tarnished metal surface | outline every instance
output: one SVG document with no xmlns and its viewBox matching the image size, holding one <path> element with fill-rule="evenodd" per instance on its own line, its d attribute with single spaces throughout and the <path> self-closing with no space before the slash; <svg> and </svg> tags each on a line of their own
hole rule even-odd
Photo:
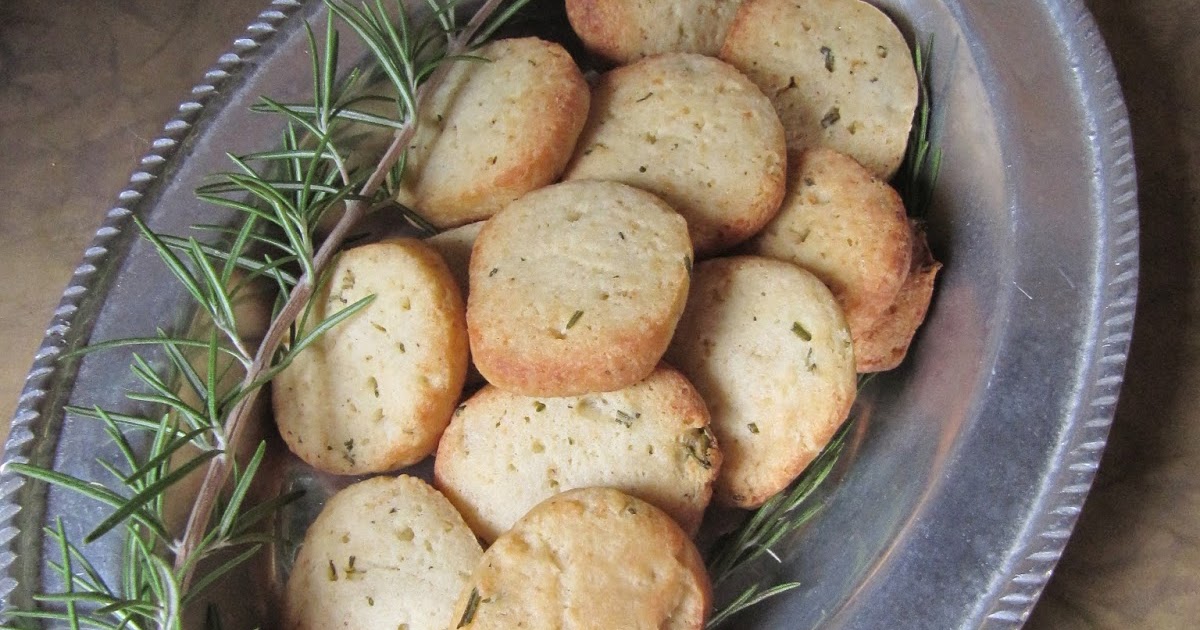
<svg viewBox="0 0 1200 630">
<path fill-rule="evenodd" d="M 904 366 L 878 378 L 864 391 L 847 455 L 825 490 L 826 507 L 807 529 L 781 547 L 781 578 L 802 581 L 803 587 L 760 607 L 737 627 L 788 628 L 909 628 L 1008 627 L 1022 624 L 1060 555 L 1100 459 L 1121 379 L 1132 323 L 1137 271 L 1137 218 L 1132 155 L 1124 106 L 1107 53 L 1085 8 L 1074 0 L 893 0 L 877 2 L 917 41 L 936 35 L 933 62 L 937 137 L 946 154 L 929 222 L 932 248 L 946 264 L 930 316 Z M 62 412 L 65 403 L 123 408 L 122 389 L 131 384 L 127 354 L 111 353 L 63 362 L 58 357 L 88 340 L 143 335 L 187 320 L 187 300 L 147 246 L 134 238 L 129 215 L 137 212 L 159 230 L 178 233 L 194 222 L 217 220 L 191 193 L 204 175 L 226 168 L 224 151 L 246 152 L 272 145 L 279 129 L 245 109 L 260 94 L 299 101 L 310 84 L 300 19 L 321 14 L 319 5 L 276 0 L 168 123 L 93 242 L 62 300 L 21 399 L 4 458 L 31 460 L 86 477 L 105 479 L 94 458 L 111 456 L 99 425 Z M 68 529 L 78 536 L 105 511 L 78 498 L 6 475 L 0 478 L 0 591 L 6 605 L 20 605 L 42 584 L 42 522 L 56 514 L 68 514 Z M 233 604 L 249 618 L 263 613 L 266 587 L 257 597 L 242 592 Z M 115 554 L 115 538 L 99 544 Z"/>
</svg>

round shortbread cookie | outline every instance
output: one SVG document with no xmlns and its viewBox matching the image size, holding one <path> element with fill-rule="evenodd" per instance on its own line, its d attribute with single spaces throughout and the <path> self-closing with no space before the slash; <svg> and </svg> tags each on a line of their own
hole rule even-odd
<svg viewBox="0 0 1200 630">
<path fill-rule="evenodd" d="M 482 549 L 469 528 L 447 500 L 421 480 L 408 476 L 371 478 L 348 487 L 331 497 L 315 521 L 310 525 L 287 582 L 284 627 L 293 630 L 325 630 L 335 628 L 404 628 L 408 630 L 443 630 L 450 626 L 453 606 L 482 555 Z"/>
<path fill-rule="evenodd" d="M 566 0 L 567 16 L 574 30 L 590 51 L 616 64 L 627 64 L 643 57 L 661 53 L 684 52 L 717 56 L 741 0 L 677 0 L 670 2 L 647 2 L 643 0 Z"/>
<path fill-rule="evenodd" d="M 470 262 L 470 292 L 467 311 L 471 348 L 477 368 L 489 382 L 503 389 L 531 396 L 565 396 L 622 389 L 646 377 L 654 369 L 670 341 L 687 296 L 692 252 L 684 219 L 654 195 L 616 182 L 578 181 L 551 186 L 525 195 L 488 221 L 477 238 Z"/>
<path fill-rule="evenodd" d="M 747 508 L 756 507 L 784 488 L 812 461 L 846 418 L 857 392 L 852 342 L 841 311 L 829 290 L 814 275 L 790 263 L 759 257 L 749 256 L 709 260 L 696 266 L 689 303 L 667 357 L 690 379 L 709 406 L 712 427 L 725 458 L 714 491 L 717 502 Z"/>
<path fill-rule="evenodd" d="M 691 54 L 669 54 L 649 58 L 604 74 L 594 88 L 592 111 L 564 179 L 594 179 L 618 181 L 647 190 L 661 197 L 687 219 L 689 232 L 698 257 L 710 255 L 747 239 L 775 215 L 784 192 L 786 152 L 783 128 L 768 99 L 742 73 L 717 59 Z"/>
<path fill-rule="evenodd" d="M 872 327 L 855 339 L 856 368 L 860 373 L 893 370 L 903 361 L 916 331 L 924 320 L 931 302 L 936 278 L 943 264 L 934 259 L 928 245 L 924 231 L 916 222 L 912 222 L 912 263 L 907 277 L 900 289 L 895 301 Z"/>
<path fill-rule="evenodd" d="M 670 517 L 652 505 L 614 489 L 590 488 L 564 492 L 537 505 L 486 551 L 459 598 L 450 627 L 477 630 L 523 628 L 530 630 L 581 630 L 591 628 L 689 630 L 702 628 L 711 603 L 711 587 L 700 555 L 688 537 Z"/>
<path fill-rule="evenodd" d="M 904 155 L 918 97 L 918 80 L 909 47 L 899 29 L 881 10 L 861 0 L 746 0 L 740 7 L 719 56 L 747 74 L 773 102 L 786 130 L 789 149 L 796 150 L 825 145 L 852 156 L 882 179 L 888 179 L 897 171 Z"/>
<path fill-rule="evenodd" d="M 659 367 L 646 379 L 624 389 L 609 393 L 545 399 L 522 396 L 488 386 L 459 407 L 441 440 L 435 462 L 435 484 L 460 511 L 476 533 L 487 542 L 496 538 L 533 506 L 557 493 L 576 488 L 598 486 L 615 488 L 649 502 L 670 514 L 689 534 L 697 531 L 710 498 L 722 457 L 708 427 L 709 417 L 703 400 L 683 375 L 671 368 Z"/>
<path fill-rule="evenodd" d="M 909 272 L 912 250 L 909 224 L 903 202 L 896 191 L 878 179 L 851 158 L 830 149 L 816 148 L 793 155 L 789 162 L 788 191 L 779 213 L 747 247 L 748 252 L 794 263 L 812 272 L 829 287 L 840 304 L 857 346 L 863 334 L 876 325 L 896 298 Z M 864 356 L 855 349 L 860 372 L 865 371 Z"/>
<path fill-rule="evenodd" d="M 535 38 L 495 40 L 470 54 L 490 60 L 456 60 L 443 83 L 432 93 L 421 110 L 417 131 L 411 143 L 397 200 L 415 210 L 437 228 L 448 228 L 490 217 L 518 196 L 556 181 L 568 161 L 587 116 L 590 90 L 573 60 L 560 45 Z"/>
<path fill-rule="evenodd" d="M 469 262 L 474 243 L 485 222 L 478 221 L 441 232 L 426 239 L 426 243 L 435 249 L 443 258 L 459 286 L 465 301 L 469 291 Z M 486 381 L 470 361 L 465 382 L 466 389 L 473 390 Z"/>
<path fill-rule="evenodd" d="M 485 222 L 479 221 L 443 231 L 426 239 L 426 243 L 441 255 L 459 286 L 465 299 L 469 290 L 469 262 L 474 243 Z"/>
<path fill-rule="evenodd" d="M 416 239 L 397 239 L 351 249 L 341 254 L 320 293 L 314 297 L 315 308 L 308 317 L 309 327 L 364 298 L 374 296 L 373 302 L 324 334 L 304 350 L 272 382 L 272 400 L 278 429 L 291 450 L 312 466 L 338 475 L 388 471 L 414 463 L 431 454 L 460 397 L 467 366 L 467 339 L 462 299 L 454 280 L 442 259 L 429 247 Z"/>
</svg>

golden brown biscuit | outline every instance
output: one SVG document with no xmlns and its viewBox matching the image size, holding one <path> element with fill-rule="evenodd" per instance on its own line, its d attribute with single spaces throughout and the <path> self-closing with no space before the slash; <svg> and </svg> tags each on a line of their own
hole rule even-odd
<svg viewBox="0 0 1200 630">
<path fill-rule="evenodd" d="M 479 371 L 496 387 L 530 396 L 565 396 L 622 389 L 648 376 L 668 345 L 686 299 L 692 252 L 684 219 L 654 195 L 616 182 L 574 181 L 545 188 L 526 195 L 489 220 L 476 240 L 470 263 L 470 289 L 467 317 L 472 353 Z"/>
<path fill-rule="evenodd" d="M 470 255 L 475 241 L 484 224 L 483 220 L 443 231 L 426 239 L 426 243 L 441 255 L 458 284 L 465 299 L 469 290 L 469 265 Z"/>
<path fill-rule="evenodd" d="M 670 514 L 688 534 L 698 529 L 720 467 L 721 455 L 709 428 L 708 411 L 694 387 L 677 371 L 662 365 L 643 381 L 610 393 L 537 399 L 486 387 L 460 406 L 440 442 L 435 464 L 435 484 L 458 508 L 477 535 L 487 541 L 493 540 L 536 504 L 560 492 L 580 487 L 603 486 L 619 489 L 651 503 Z"/>
<path fill-rule="evenodd" d="M 789 165 L 788 191 L 779 213 L 747 246 L 747 252 L 792 262 L 812 272 L 830 287 L 842 308 L 856 344 L 864 333 L 876 325 L 896 298 L 908 274 L 912 252 L 909 225 L 902 199 L 889 185 L 879 180 L 851 158 L 830 149 L 816 148 L 792 155 Z M 860 372 L 864 371 L 863 358 L 856 349 Z"/>
<path fill-rule="evenodd" d="M 594 89 L 592 111 L 565 179 L 596 179 L 618 181 L 655 193 L 685 217 L 697 257 L 710 255 L 747 239 L 775 215 L 784 192 L 786 152 L 783 128 L 768 99 L 740 72 L 719 60 L 694 54 L 670 54 L 649 58 L 604 74 Z"/>
<path fill-rule="evenodd" d="M 589 50 L 614 63 L 627 64 L 643 57 L 661 53 L 684 52 L 715 56 L 719 51 L 741 0 L 674 0 L 670 2 L 647 2 L 643 0 L 566 0 L 567 16 L 573 28 Z"/>
<path fill-rule="evenodd" d="M 823 145 L 850 155 L 882 179 L 888 179 L 897 171 L 904 155 L 918 97 L 918 82 L 909 47 L 899 30 L 882 11 L 862 0 L 746 0 L 740 7 L 719 56 L 747 74 L 773 102 L 787 132 L 788 149 L 797 150 Z"/>
<path fill-rule="evenodd" d="M 917 222 L 912 221 L 912 242 L 913 250 L 911 267 L 895 301 L 872 327 L 863 333 L 855 342 L 856 359 L 859 372 L 874 372 L 894 369 L 902 362 L 917 330 L 924 320 L 932 299 L 936 277 L 943 264 L 934 259 L 928 245 L 924 230 Z"/>
<path fill-rule="evenodd" d="M 459 286 L 465 301 L 469 291 L 469 260 L 474 243 L 485 222 L 479 221 L 446 230 L 426 239 L 426 243 L 435 249 L 443 258 Z M 465 384 L 466 389 L 473 390 L 484 384 L 485 380 L 471 361 L 468 366 Z"/>
<path fill-rule="evenodd" d="M 378 477 L 354 484 L 332 496 L 307 532 L 287 583 L 284 627 L 293 630 L 326 630 L 334 628 L 404 628 L 408 630 L 444 630 L 451 622 L 452 607 L 482 554 L 478 541 L 448 501 L 421 480 L 405 476 L 395 478 Z"/>
<path fill-rule="evenodd" d="M 568 53 L 560 45 L 535 38 L 496 40 L 471 53 L 491 61 L 456 60 L 445 81 L 430 95 L 427 105 L 422 107 L 418 127 L 407 155 L 403 179 L 397 200 L 442 229 L 487 218 L 524 193 L 555 181 L 567 163 L 587 116 L 589 97 L 588 86 Z"/>
<path fill-rule="evenodd" d="M 680 527 L 662 511 L 645 502 L 610 488 L 587 488 L 562 493 L 539 504 L 487 550 L 459 598 L 450 627 L 475 630 L 524 628 L 528 630 L 550 630 L 596 628 L 687 630 L 702 628 L 711 603 L 711 588 L 700 554 Z"/>
<path fill-rule="evenodd" d="M 456 283 L 440 257 L 423 242 L 413 239 L 397 239 L 355 248 L 342 253 L 317 297 L 309 326 L 370 295 L 375 299 L 362 310 L 324 334 L 308 347 L 272 382 L 272 399 L 278 429 L 291 450 L 310 465 L 335 474 L 359 474 L 391 470 L 417 462 L 432 452 L 461 394 L 467 363 L 467 342 L 463 304 Z"/>
<path fill-rule="evenodd" d="M 847 416 L 857 392 L 852 341 L 839 307 L 828 289 L 814 275 L 788 262 L 753 256 L 712 259 L 697 265 L 688 304 L 667 357 L 690 379 L 709 406 L 712 427 L 725 459 L 713 493 L 721 504 L 750 508 L 756 507 L 791 483 L 823 448 Z"/>
</svg>

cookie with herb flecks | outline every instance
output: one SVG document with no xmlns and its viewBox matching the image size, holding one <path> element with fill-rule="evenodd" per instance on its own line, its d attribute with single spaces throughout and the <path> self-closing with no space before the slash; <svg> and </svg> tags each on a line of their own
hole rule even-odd
<svg viewBox="0 0 1200 630">
<path fill-rule="evenodd" d="M 754 256 L 713 259 L 697 265 L 687 307 L 667 356 L 669 361 L 688 377 L 708 404 L 713 429 L 724 457 L 713 498 L 721 504 L 747 508 L 757 507 L 790 484 L 827 444 L 848 414 L 856 394 L 856 374 L 851 337 L 840 308 L 828 289 L 816 276 L 790 263 Z"/>
<path fill-rule="evenodd" d="M 435 485 L 457 506 L 474 531 L 485 540 L 492 541 L 534 505 L 564 490 L 601 485 L 616 488 L 649 502 L 670 514 L 688 534 L 697 531 L 712 493 L 712 484 L 720 468 L 721 454 L 710 431 L 707 408 L 695 389 L 678 371 L 661 365 L 647 378 L 631 386 L 614 392 L 578 396 L 535 398 L 486 387 L 459 407 L 441 440 L 435 462 Z"/>
<path fill-rule="evenodd" d="M 479 221 L 443 231 L 426 239 L 426 243 L 441 255 L 459 286 L 465 299 L 469 290 L 469 262 L 474 243 L 485 221 Z M 486 382 L 471 361 L 466 378 L 466 388 L 471 391 Z"/>
<path fill-rule="evenodd" d="M 783 128 L 767 97 L 739 71 L 718 59 L 692 54 L 667 54 L 645 59 L 604 74 L 594 88 L 591 113 L 564 179 L 597 179 L 618 181 L 650 191 L 663 199 L 687 219 L 689 232 L 698 258 L 706 257 L 746 240 L 775 215 L 783 195 L 786 157 Z"/>
<path fill-rule="evenodd" d="M 334 628 L 405 628 L 409 630 L 443 630 L 451 624 L 451 608 L 482 554 L 478 541 L 453 507 L 442 495 L 419 479 L 402 475 L 396 478 L 377 477 L 349 486 L 331 497 L 308 530 L 287 582 L 284 627 L 293 630 L 326 630 Z"/>
<path fill-rule="evenodd" d="M 315 301 L 302 335 L 312 329 L 317 323 L 372 295 L 373 301 L 307 346 L 272 383 L 273 412 L 281 435 L 293 453 L 314 467 L 336 474 L 357 474 L 388 471 L 418 462 L 433 452 L 462 391 L 467 365 L 467 341 L 463 303 L 457 285 L 442 259 L 427 245 L 415 239 L 397 239 L 351 249 L 341 254 Z"/>
<path fill-rule="evenodd" d="M 450 627 L 477 630 L 524 628 L 528 630 L 547 630 L 595 628 L 690 630 L 703 628 L 711 602 L 711 587 L 701 557 L 690 539 L 668 515 L 650 504 L 610 488 L 588 488 L 564 492 L 537 505 L 486 551 L 456 603 Z"/>
<path fill-rule="evenodd" d="M 443 231 L 426 239 L 426 243 L 441 255 L 466 298 L 469 288 L 469 262 L 474 243 L 484 224 L 483 220 Z"/>
<path fill-rule="evenodd" d="M 429 96 L 420 113 L 417 129 L 408 151 L 397 200 L 442 229 L 487 218 L 521 195 L 557 180 L 570 157 L 589 110 L 589 90 L 577 65 L 559 44 L 531 38 L 497 40 L 471 52 L 471 59 L 454 60 L 445 79 Z"/>
<path fill-rule="evenodd" d="M 936 277 L 942 266 L 932 255 L 923 229 L 918 223 L 912 222 L 912 262 L 907 276 L 894 302 L 871 328 L 862 333 L 855 341 L 856 358 L 859 372 L 873 372 L 893 369 L 902 362 L 917 330 L 924 321 L 932 299 Z"/>
<path fill-rule="evenodd" d="M 897 297 L 908 275 L 913 250 L 905 207 L 897 192 L 851 158 L 830 149 L 820 147 L 793 154 L 789 163 L 788 190 L 779 213 L 748 245 L 746 252 L 792 262 L 812 272 L 830 288 L 841 306 L 855 342 L 858 372 L 868 372 L 878 361 L 877 353 L 860 351 L 859 344 L 868 331 L 878 326 Z"/>
<path fill-rule="evenodd" d="M 687 297 L 692 251 L 684 219 L 660 199 L 647 192 L 615 182 L 572 181 L 534 191 L 517 200 L 487 222 L 475 242 L 470 263 L 470 288 L 467 317 L 471 351 L 478 369 L 488 381 L 499 388 L 529 396 L 565 396 L 617 390 L 640 381 L 653 371 L 670 341 Z"/>
<path fill-rule="evenodd" d="M 747 74 L 772 101 L 786 130 L 789 150 L 826 146 L 850 155 L 882 179 L 888 179 L 897 171 L 904 155 L 918 97 L 918 80 L 908 45 L 896 25 L 879 8 L 861 0 L 746 0 L 740 7 L 719 56 Z"/>
<path fill-rule="evenodd" d="M 685 52 L 715 56 L 719 51 L 741 0 L 674 0 L 670 2 L 647 2 L 643 0 L 566 0 L 567 16 L 573 28 L 589 50 L 614 63 L 625 64 L 656 53 Z"/>
</svg>

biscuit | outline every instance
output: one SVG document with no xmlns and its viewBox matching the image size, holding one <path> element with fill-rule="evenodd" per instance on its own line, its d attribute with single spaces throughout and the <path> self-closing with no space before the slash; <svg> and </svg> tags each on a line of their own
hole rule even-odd
<svg viewBox="0 0 1200 630">
<path fill-rule="evenodd" d="M 655 193 L 685 217 L 697 256 L 704 257 L 739 243 L 758 231 L 776 212 L 784 192 L 786 152 L 783 128 L 768 99 L 743 74 L 717 59 L 691 54 L 669 54 L 649 58 L 604 74 L 594 88 L 592 111 L 564 179 L 597 179 L 618 181 Z"/>
<path fill-rule="evenodd" d="M 306 347 L 272 382 L 272 398 L 278 429 L 291 450 L 311 466 L 336 474 L 359 474 L 391 470 L 417 462 L 432 452 L 460 396 L 467 365 L 467 342 L 463 304 L 456 283 L 440 257 L 429 247 L 416 239 L 397 239 L 351 249 L 341 254 L 315 300 L 306 329 L 361 299 L 373 295 L 375 300 Z"/>
<path fill-rule="evenodd" d="M 568 161 L 587 116 L 589 89 L 574 61 L 560 45 L 533 38 L 496 40 L 471 53 L 491 61 L 456 60 L 443 83 L 431 94 L 421 111 L 417 129 L 409 148 L 397 199 L 441 230 L 489 217 L 520 195 L 555 181 Z"/>
<path fill-rule="evenodd" d="M 797 150 L 823 145 L 850 155 L 883 180 L 892 178 L 904 156 L 918 96 L 918 81 L 908 44 L 894 23 L 880 9 L 860 0 L 747 0 L 740 7 L 719 56 L 747 74 L 773 102 L 787 132 L 788 149 Z"/>
<path fill-rule="evenodd" d="M 788 262 L 753 256 L 712 259 L 696 266 L 689 302 L 667 356 L 693 383 L 709 406 L 712 427 L 725 459 L 714 489 L 714 500 L 723 504 L 752 509 L 789 485 L 824 447 L 847 416 L 856 394 L 856 378 L 851 338 L 838 305 L 827 288 L 814 275 Z"/>
<path fill-rule="evenodd" d="M 566 0 L 567 17 L 588 50 L 615 64 L 627 64 L 646 56 L 671 52 L 685 52 L 716 56 L 737 10 L 740 0 L 677 0 L 670 2 L 647 2 L 640 0 Z"/>
<path fill-rule="evenodd" d="M 469 261 L 474 242 L 483 226 L 484 220 L 446 230 L 428 238 L 424 241 L 441 255 L 455 279 L 465 299 L 469 291 Z M 465 385 L 468 390 L 473 390 L 484 384 L 485 380 L 475 367 L 473 362 L 469 362 Z"/>
<path fill-rule="evenodd" d="M 470 290 L 467 312 L 471 349 L 477 368 L 489 382 L 502 389 L 530 396 L 567 396 L 620 389 L 649 376 L 665 351 L 686 301 L 692 252 L 684 219 L 654 195 L 616 182 L 576 181 L 551 186 L 525 195 L 488 221 L 477 238 L 470 262 Z"/>
<path fill-rule="evenodd" d="M 720 466 L 720 453 L 708 427 L 709 417 L 703 401 L 690 383 L 675 369 L 660 366 L 646 379 L 624 389 L 604 394 L 537 399 L 486 387 L 459 407 L 439 444 L 434 471 L 435 485 L 456 505 L 474 531 L 486 541 L 493 540 L 533 506 L 561 491 L 590 486 L 614 487 L 644 500 L 670 514 L 689 535 L 698 529 L 711 495 L 711 488 Z"/>
<path fill-rule="evenodd" d="M 459 598 L 449 627 L 476 630 L 523 628 L 530 630 L 549 630 L 595 628 L 690 630 L 702 628 L 711 603 L 711 586 L 698 551 L 677 524 L 662 511 L 645 502 L 610 488 L 587 488 L 562 493 L 536 506 L 487 550 Z"/>
<path fill-rule="evenodd" d="M 475 241 L 484 224 L 483 220 L 443 231 L 426 239 L 426 243 L 441 255 L 447 266 L 458 284 L 465 300 L 469 290 L 469 262 L 472 249 Z"/>
<path fill-rule="evenodd" d="M 812 272 L 829 286 L 842 308 L 856 345 L 866 331 L 876 326 L 896 297 L 909 272 L 912 250 L 909 225 L 903 202 L 894 189 L 874 176 L 851 158 L 830 149 L 816 148 L 793 155 L 789 162 L 788 191 L 779 214 L 746 246 L 748 252 L 794 263 Z M 860 372 L 864 371 L 864 356 L 856 350 Z"/>
<path fill-rule="evenodd" d="M 449 502 L 421 480 L 406 475 L 395 478 L 377 477 L 354 484 L 332 496 L 309 528 L 287 582 L 284 627 L 294 630 L 324 630 L 334 628 L 405 628 L 409 630 L 443 630 L 451 624 L 452 607 L 483 553 L 477 540 Z"/>
<path fill-rule="evenodd" d="M 908 275 L 901 288 L 895 301 L 872 327 L 863 333 L 855 342 L 857 369 L 860 373 L 893 370 L 902 362 L 917 330 L 924 320 L 931 302 L 936 278 L 943 264 L 934 259 L 928 245 L 924 230 L 914 221 L 912 225 L 912 262 Z"/>
</svg>

